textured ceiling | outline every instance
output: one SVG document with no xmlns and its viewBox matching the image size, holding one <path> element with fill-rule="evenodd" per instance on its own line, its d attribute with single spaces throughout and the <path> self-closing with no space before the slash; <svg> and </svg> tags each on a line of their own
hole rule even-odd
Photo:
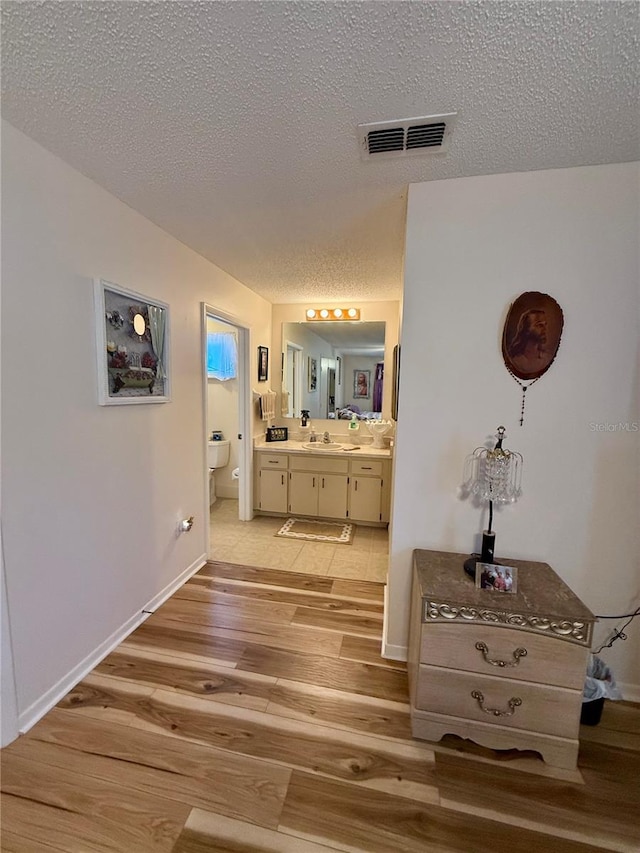
<svg viewBox="0 0 640 853">
<path fill-rule="evenodd" d="M 189 246 L 273 302 L 398 299 L 401 288 L 407 183 L 453 177 L 639 160 L 639 60 L 640 4 L 636 2 L 384 2 L 243 2 L 106 2 L 2 2 L 2 65 L 3 117 Z M 356 124 L 457 110 L 459 117 L 447 153 L 379 162 L 361 162 L 356 139 Z"/>
</svg>

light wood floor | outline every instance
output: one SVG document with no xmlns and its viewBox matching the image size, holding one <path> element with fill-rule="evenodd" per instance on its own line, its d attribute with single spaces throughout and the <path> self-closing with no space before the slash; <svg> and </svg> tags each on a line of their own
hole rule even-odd
<svg viewBox="0 0 640 853">
<path fill-rule="evenodd" d="M 8 853 L 92 852 L 235 853 L 318 853 L 333 850 L 367 853 L 499 853 L 640 850 L 640 705 L 608 702 L 600 726 L 582 728 L 579 772 L 552 771 L 533 755 L 496 754 L 450 737 L 437 746 L 410 739 L 405 665 L 381 659 L 382 584 L 210 562 L 108 657 L 29 732 L 2 752 L 2 850 Z"/>
</svg>

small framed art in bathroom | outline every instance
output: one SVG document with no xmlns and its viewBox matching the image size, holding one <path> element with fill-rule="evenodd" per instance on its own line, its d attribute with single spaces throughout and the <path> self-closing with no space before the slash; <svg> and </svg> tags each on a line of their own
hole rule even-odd
<svg viewBox="0 0 640 853">
<path fill-rule="evenodd" d="M 267 347 L 263 346 L 258 346 L 258 381 L 260 382 L 267 381 L 268 377 L 268 361 L 269 351 Z"/>
<path fill-rule="evenodd" d="M 315 392 L 317 389 L 317 359 L 308 356 L 308 392 Z"/>
<path fill-rule="evenodd" d="M 94 283 L 98 393 L 99 405 L 124 405 L 168 402 L 170 398 L 169 341 L 169 305 L 101 279 L 96 279 Z"/>
</svg>

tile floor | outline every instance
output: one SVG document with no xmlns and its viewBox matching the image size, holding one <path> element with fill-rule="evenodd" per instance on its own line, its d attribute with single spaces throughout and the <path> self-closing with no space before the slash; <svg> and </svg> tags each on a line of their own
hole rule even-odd
<svg viewBox="0 0 640 853">
<path fill-rule="evenodd" d="M 318 542 L 292 541 L 276 537 L 276 533 L 284 523 L 286 518 L 256 516 L 252 522 L 238 521 L 238 500 L 219 498 L 211 508 L 210 519 L 210 547 L 209 558 L 237 564 L 266 567 L 324 576 L 382 582 L 386 582 L 388 563 L 388 529 L 357 526 L 352 545 Z"/>
</svg>

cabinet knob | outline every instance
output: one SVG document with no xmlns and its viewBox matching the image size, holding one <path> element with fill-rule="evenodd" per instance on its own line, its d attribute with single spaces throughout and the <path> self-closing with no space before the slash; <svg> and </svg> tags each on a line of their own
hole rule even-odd
<svg viewBox="0 0 640 853">
<path fill-rule="evenodd" d="M 509 667 L 513 667 L 519 665 L 520 659 L 527 656 L 527 649 L 520 647 L 515 649 L 512 654 L 513 656 L 513 660 L 507 661 L 499 659 L 493 659 L 489 658 L 489 651 L 487 646 L 484 642 L 478 641 L 475 645 L 476 649 L 482 652 L 484 660 L 489 664 L 500 668 Z"/>
</svg>

